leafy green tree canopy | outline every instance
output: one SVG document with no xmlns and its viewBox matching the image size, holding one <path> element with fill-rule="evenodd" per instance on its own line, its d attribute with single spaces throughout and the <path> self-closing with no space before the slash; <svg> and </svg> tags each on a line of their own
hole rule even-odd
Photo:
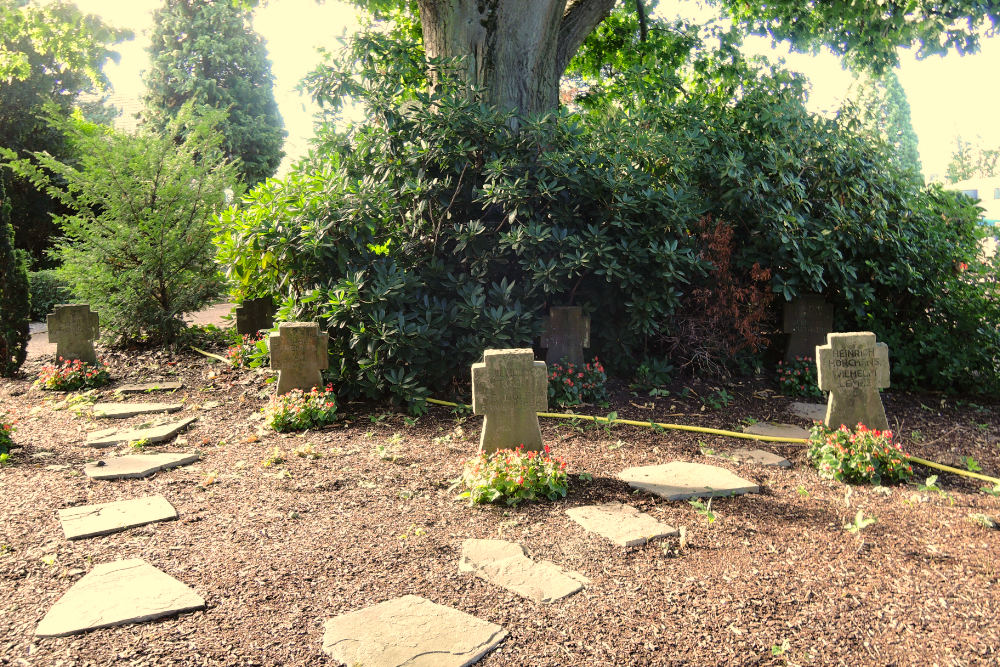
<svg viewBox="0 0 1000 667">
<path fill-rule="evenodd" d="M 974 178 L 988 178 L 1000 175 L 1000 147 L 990 148 L 983 145 L 983 141 L 980 136 L 975 143 L 964 139 L 960 136 L 955 136 L 955 149 L 946 170 L 946 175 L 948 182 L 953 183 Z"/>
<path fill-rule="evenodd" d="M 251 186 L 274 174 L 283 156 L 282 145 L 286 135 L 273 92 L 273 79 L 263 40 L 251 27 L 251 13 L 231 1 L 205 2 L 201 0 L 166 0 L 164 7 L 156 12 L 150 52 L 152 64 L 145 77 L 147 86 L 145 121 L 154 128 L 163 129 L 187 101 L 225 111 L 226 115 L 221 129 L 225 138 L 224 150 L 228 157 L 239 160 L 238 167 L 245 182 Z"/>
<path fill-rule="evenodd" d="M 0 145 L 24 155 L 32 151 L 44 151 L 66 160 L 71 156 L 62 134 L 52 129 L 43 118 L 43 109 L 50 106 L 57 114 L 68 115 L 82 93 L 105 90 L 109 84 L 101 69 L 108 60 L 117 60 L 118 55 L 109 47 L 133 36 L 130 32 L 113 29 L 93 15 L 85 15 L 69 2 L 57 2 L 41 5 L 19 0 L 0 0 Z M 22 179 L 13 179 L 9 173 L 0 172 L 0 176 L 9 197 L 11 219 L 17 247 L 29 249 L 37 261 L 43 261 L 52 236 L 58 232 L 50 215 L 60 212 L 57 203 Z"/>
</svg>

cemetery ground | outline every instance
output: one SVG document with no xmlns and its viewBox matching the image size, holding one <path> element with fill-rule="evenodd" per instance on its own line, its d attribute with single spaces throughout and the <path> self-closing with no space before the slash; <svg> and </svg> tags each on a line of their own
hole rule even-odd
<svg viewBox="0 0 1000 667">
<path fill-rule="evenodd" d="M 572 484 L 565 500 L 472 508 L 450 488 L 465 459 L 476 452 L 482 418 L 436 406 L 419 419 L 364 404 L 344 404 L 339 422 L 316 431 L 283 435 L 262 429 L 260 410 L 273 390 L 263 372 L 238 370 L 193 353 L 102 351 L 115 382 L 91 395 L 44 392 L 30 384 L 47 359 L 33 357 L 25 366 L 26 379 L 0 381 L 0 405 L 18 419 L 12 463 L 0 469 L 0 665 L 169 664 L 216 665 L 338 664 L 322 652 L 325 620 L 411 593 L 501 626 L 509 634 L 480 665 L 996 664 L 1000 650 L 1000 533 L 970 520 L 972 513 L 1000 519 L 1000 499 L 981 492 L 983 482 L 941 473 L 935 490 L 912 485 L 878 488 L 824 481 L 806 464 L 803 444 L 760 443 L 698 433 L 541 419 L 542 440 L 568 461 Z M 139 557 L 188 586 L 205 599 L 205 610 L 65 637 L 39 638 L 33 634 L 43 616 L 70 587 L 99 564 Z M 883 397 L 891 425 L 912 455 L 962 468 L 970 456 L 991 476 L 1000 473 L 1000 404 L 889 390 Z M 792 400 L 777 394 L 769 377 L 723 385 L 675 381 L 667 396 L 651 397 L 614 384 L 609 407 L 583 406 L 583 413 L 738 430 L 755 420 L 809 425 L 786 411 Z M 539 604 L 458 569 L 464 539 L 503 539 L 522 544 L 535 561 L 547 560 L 589 579 L 584 590 L 549 604 Z M 127 444 L 97 450 L 84 443 L 89 431 L 184 417 L 198 418 L 177 440 L 143 446 L 142 452 L 199 452 L 202 460 L 138 479 L 96 480 L 82 474 L 85 462 L 140 452 Z M 713 500 L 709 509 L 637 492 L 616 477 L 625 468 L 680 460 L 718 465 L 760 485 L 760 493 Z M 89 539 L 67 541 L 57 516 L 60 509 L 161 494 L 175 507 L 179 518 Z M 566 515 L 567 508 L 606 502 L 626 503 L 686 533 L 626 549 L 585 530 Z M 87 403 L 92 401 L 181 403 L 181 412 L 108 421 L 90 415 Z M 794 464 L 789 470 L 707 457 L 705 453 L 757 447 L 784 455 Z M 184 387 L 171 393 L 114 397 L 122 383 L 180 381 Z M 876 521 L 854 533 L 844 529 L 860 512 Z M 937 471 L 917 468 L 919 483 Z"/>
</svg>

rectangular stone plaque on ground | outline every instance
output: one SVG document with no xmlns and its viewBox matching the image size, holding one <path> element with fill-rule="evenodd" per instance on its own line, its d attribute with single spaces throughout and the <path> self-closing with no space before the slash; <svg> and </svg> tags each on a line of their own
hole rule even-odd
<svg viewBox="0 0 1000 667">
<path fill-rule="evenodd" d="M 536 412 L 546 410 L 548 393 L 546 367 L 544 362 L 534 361 L 533 350 L 527 349 L 488 350 L 484 351 L 484 362 L 472 365 L 472 400 L 474 414 L 485 415 L 480 442 L 480 451 L 490 453 L 499 449 L 512 448 L 523 445 L 526 450 L 541 451 L 543 447 Z"/>
<path fill-rule="evenodd" d="M 146 621 L 183 612 L 204 609 L 205 600 L 183 583 L 140 559 L 131 559 L 98 565 L 70 588 L 51 608 L 36 628 L 35 635 L 39 637 L 56 637 L 72 635 L 100 628 Z"/>
<path fill-rule="evenodd" d="M 819 389 L 829 392 L 826 416 L 824 422 L 828 428 L 836 429 L 843 425 L 853 429 L 860 423 L 871 429 L 888 430 L 887 418 L 878 390 L 889 387 L 889 353 L 885 343 L 876 343 L 876 335 L 871 332 L 828 333 L 827 344 L 816 348 Z"/>
<path fill-rule="evenodd" d="M 54 312 L 47 316 L 48 342 L 56 344 L 56 356 L 68 360 L 78 360 L 91 364 L 97 363 L 94 341 L 100 337 L 99 315 L 91 310 L 89 304 L 59 304 L 54 307 Z"/>
<path fill-rule="evenodd" d="M 614 502 L 604 504 L 575 507 L 565 510 L 568 516 L 586 530 L 602 536 L 620 546 L 627 547 L 640 546 L 652 539 L 679 535 L 679 531 L 632 506 Z"/>
<path fill-rule="evenodd" d="M 281 396 L 295 388 L 306 392 L 323 385 L 321 371 L 329 367 L 327 332 L 321 332 L 317 322 L 281 322 L 278 333 L 271 333 L 268 337 L 271 369 L 279 370 L 276 393 Z"/>
<path fill-rule="evenodd" d="M 127 384 L 119 387 L 114 391 L 126 394 L 176 391 L 184 387 L 180 381 L 163 381 L 161 382 L 152 382 L 133 384 Z"/>
<path fill-rule="evenodd" d="M 785 362 L 794 361 L 796 357 L 814 357 L 816 345 L 822 345 L 833 328 L 833 308 L 820 294 L 803 294 L 785 303 L 783 313 L 784 332 L 789 335 L 785 356 Z"/>
<path fill-rule="evenodd" d="M 456 609 L 437 604 L 419 596 L 407 595 L 329 619 L 325 622 L 322 649 L 324 653 L 340 663 L 351 666 L 360 665 L 367 667 L 463 667 L 475 663 L 504 640 L 508 633 L 499 625 L 478 619 Z"/>
<path fill-rule="evenodd" d="M 87 463 L 84 468 L 86 475 L 92 479 L 104 480 L 134 478 L 145 477 L 159 471 L 192 463 L 200 459 L 200 453 L 160 453 L 158 454 L 143 454 L 112 457 L 95 462 Z"/>
<path fill-rule="evenodd" d="M 259 331 L 271 329 L 273 325 L 273 319 L 276 311 L 273 301 L 270 297 L 265 297 L 245 300 L 235 308 L 237 332 L 241 335 L 255 334 Z"/>
<path fill-rule="evenodd" d="M 581 366 L 585 361 L 583 349 L 590 347 L 590 317 L 583 314 L 581 307 L 571 306 L 563 307 L 551 307 L 549 316 L 545 319 L 544 332 L 540 341 L 541 346 L 546 348 L 546 363 L 551 365 L 560 362 L 566 362 Z"/>
<path fill-rule="evenodd" d="M 170 439 L 183 430 L 197 419 L 197 417 L 190 417 L 174 422 L 165 422 L 142 428 L 120 430 L 115 428 L 89 433 L 86 441 L 89 446 L 96 447 L 108 447 L 118 444 L 145 440 L 150 443 L 162 442 Z"/>
<path fill-rule="evenodd" d="M 588 579 L 578 573 L 566 570 L 548 561 L 534 561 L 526 555 L 524 548 L 518 544 L 501 540 L 469 539 L 463 542 L 459 571 L 473 573 L 485 580 L 539 603 L 551 603 L 582 590 Z"/>
<path fill-rule="evenodd" d="M 57 512 L 66 538 L 72 540 L 104 535 L 151 523 L 176 519 L 177 513 L 174 507 L 161 495 L 142 498 L 62 509 Z"/>
<path fill-rule="evenodd" d="M 123 419 L 138 415 L 176 412 L 183 409 L 183 404 L 149 403 L 95 403 L 92 408 L 92 414 L 96 417 Z"/>
<path fill-rule="evenodd" d="M 723 468 L 697 463 L 675 461 L 667 464 L 645 466 L 629 468 L 619 473 L 619 479 L 628 483 L 631 487 L 643 490 L 670 500 L 681 500 L 703 497 L 717 497 L 759 492 L 759 486 Z"/>
</svg>

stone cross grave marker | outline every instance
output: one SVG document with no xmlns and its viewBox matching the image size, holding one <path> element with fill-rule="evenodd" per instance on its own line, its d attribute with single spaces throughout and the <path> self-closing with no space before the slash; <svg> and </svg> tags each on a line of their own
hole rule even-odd
<svg viewBox="0 0 1000 667">
<path fill-rule="evenodd" d="M 272 329 L 275 310 L 273 300 L 269 297 L 250 299 L 245 300 L 235 308 L 237 332 L 241 335 L 256 334 L 259 330 Z"/>
<path fill-rule="evenodd" d="M 296 388 L 306 392 L 315 387 L 322 387 L 321 371 L 327 368 L 329 363 L 327 350 L 328 334 L 320 331 L 318 322 L 284 322 L 279 325 L 279 332 L 269 334 L 270 367 L 279 371 L 276 391 L 279 396 Z"/>
<path fill-rule="evenodd" d="M 817 346 L 823 345 L 826 340 L 826 335 L 833 331 L 833 308 L 820 294 L 803 294 L 784 304 L 783 313 L 783 331 L 789 335 L 784 360 L 791 363 L 797 357 L 813 356 Z"/>
<path fill-rule="evenodd" d="M 77 360 L 96 365 L 97 359 L 93 343 L 100 335 L 99 322 L 99 315 L 91 310 L 89 304 L 60 304 L 55 306 L 54 312 L 47 316 L 48 341 L 57 345 L 56 356 L 69 360 Z"/>
<path fill-rule="evenodd" d="M 536 411 L 546 411 L 548 391 L 546 366 L 544 362 L 534 361 L 533 351 L 528 349 L 485 350 L 483 362 L 472 365 L 472 394 L 473 410 L 475 414 L 485 415 L 480 442 L 480 451 L 490 453 L 499 449 L 516 447 L 523 444 L 526 450 L 539 451 L 543 449 Z"/>
<path fill-rule="evenodd" d="M 830 392 L 824 423 L 828 428 L 836 429 L 843 425 L 853 429 L 859 422 L 871 429 L 886 430 L 888 426 L 886 415 L 878 390 L 889 386 L 889 359 L 888 348 L 885 343 L 876 343 L 876 335 L 871 332 L 828 333 L 826 345 L 816 347 L 819 389 Z"/>
<path fill-rule="evenodd" d="M 547 349 L 546 356 L 546 363 L 551 364 L 564 360 L 575 365 L 583 365 L 584 361 L 583 348 L 590 348 L 590 317 L 583 315 L 581 307 L 573 306 L 563 306 L 561 307 L 551 307 L 549 316 L 545 318 L 544 332 L 541 338 L 541 346 Z"/>
</svg>

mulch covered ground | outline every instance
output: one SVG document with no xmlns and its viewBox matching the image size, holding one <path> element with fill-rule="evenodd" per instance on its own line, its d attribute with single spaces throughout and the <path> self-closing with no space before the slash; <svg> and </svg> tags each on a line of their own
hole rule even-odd
<svg viewBox="0 0 1000 667">
<path fill-rule="evenodd" d="M 984 483 L 942 474 L 943 495 L 909 486 L 882 490 L 823 481 L 805 463 L 802 445 L 763 445 L 792 459 L 792 470 L 740 466 L 702 456 L 700 450 L 747 446 L 747 441 L 675 431 L 660 433 L 637 427 L 589 428 L 543 419 L 542 435 L 575 474 L 568 499 L 520 506 L 471 508 L 448 489 L 466 457 L 476 452 L 481 419 L 438 408 L 416 421 L 364 405 L 344 405 L 344 420 L 320 431 L 288 436 L 262 431 L 258 414 L 270 390 L 255 372 L 231 370 L 200 356 L 159 353 L 106 353 L 116 382 L 100 397 L 110 401 L 115 384 L 179 378 L 186 387 L 167 400 L 184 400 L 186 414 L 200 417 L 180 441 L 148 451 L 201 450 L 203 462 L 138 480 L 94 482 L 79 472 L 86 461 L 127 452 L 127 446 L 97 451 L 82 444 L 86 432 L 112 425 L 66 409 L 65 397 L 30 387 L 43 361 L 31 359 L 24 369 L 30 379 L 0 380 L 0 407 L 19 419 L 13 463 L 0 471 L 0 664 L 50 665 L 169 664 L 279 665 L 333 664 L 321 651 L 323 621 L 410 592 L 503 626 L 511 635 L 482 665 L 996 664 L 1000 659 L 1000 532 L 976 525 L 968 515 L 982 512 L 1000 520 L 1000 499 L 979 492 Z M 193 588 L 207 600 L 207 611 L 64 638 L 36 640 L 32 631 L 51 605 L 95 564 L 139 556 Z M 911 454 L 959 467 L 971 455 L 987 474 L 1000 475 L 1000 405 L 892 392 L 884 395 L 888 414 Z M 533 556 L 585 574 L 592 581 L 584 591 L 552 605 L 538 605 L 456 570 L 463 539 L 474 537 L 520 541 Z M 807 424 L 784 411 L 790 400 L 774 394 L 768 380 L 724 387 L 735 399 L 727 408 L 701 408 L 712 387 L 696 384 L 685 399 L 678 383 L 669 396 L 654 399 L 619 391 L 610 407 L 619 417 L 738 429 L 747 418 Z M 761 494 L 714 500 L 712 524 L 691 505 L 634 493 L 615 476 L 623 467 L 692 460 L 727 467 L 762 485 Z M 60 508 L 156 494 L 165 495 L 181 518 L 100 538 L 66 542 L 55 513 Z M 674 526 L 687 526 L 687 545 L 670 538 L 627 550 L 584 531 L 563 513 L 571 506 L 609 501 L 627 502 Z M 878 521 L 855 536 L 842 528 L 860 510 Z M 322 456 L 313 459 L 293 453 L 307 444 Z M 581 471 L 593 474 L 593 481 L 575 481 Z M 277 451 L 283 461 L 265 466 Z"/>
</svg>

